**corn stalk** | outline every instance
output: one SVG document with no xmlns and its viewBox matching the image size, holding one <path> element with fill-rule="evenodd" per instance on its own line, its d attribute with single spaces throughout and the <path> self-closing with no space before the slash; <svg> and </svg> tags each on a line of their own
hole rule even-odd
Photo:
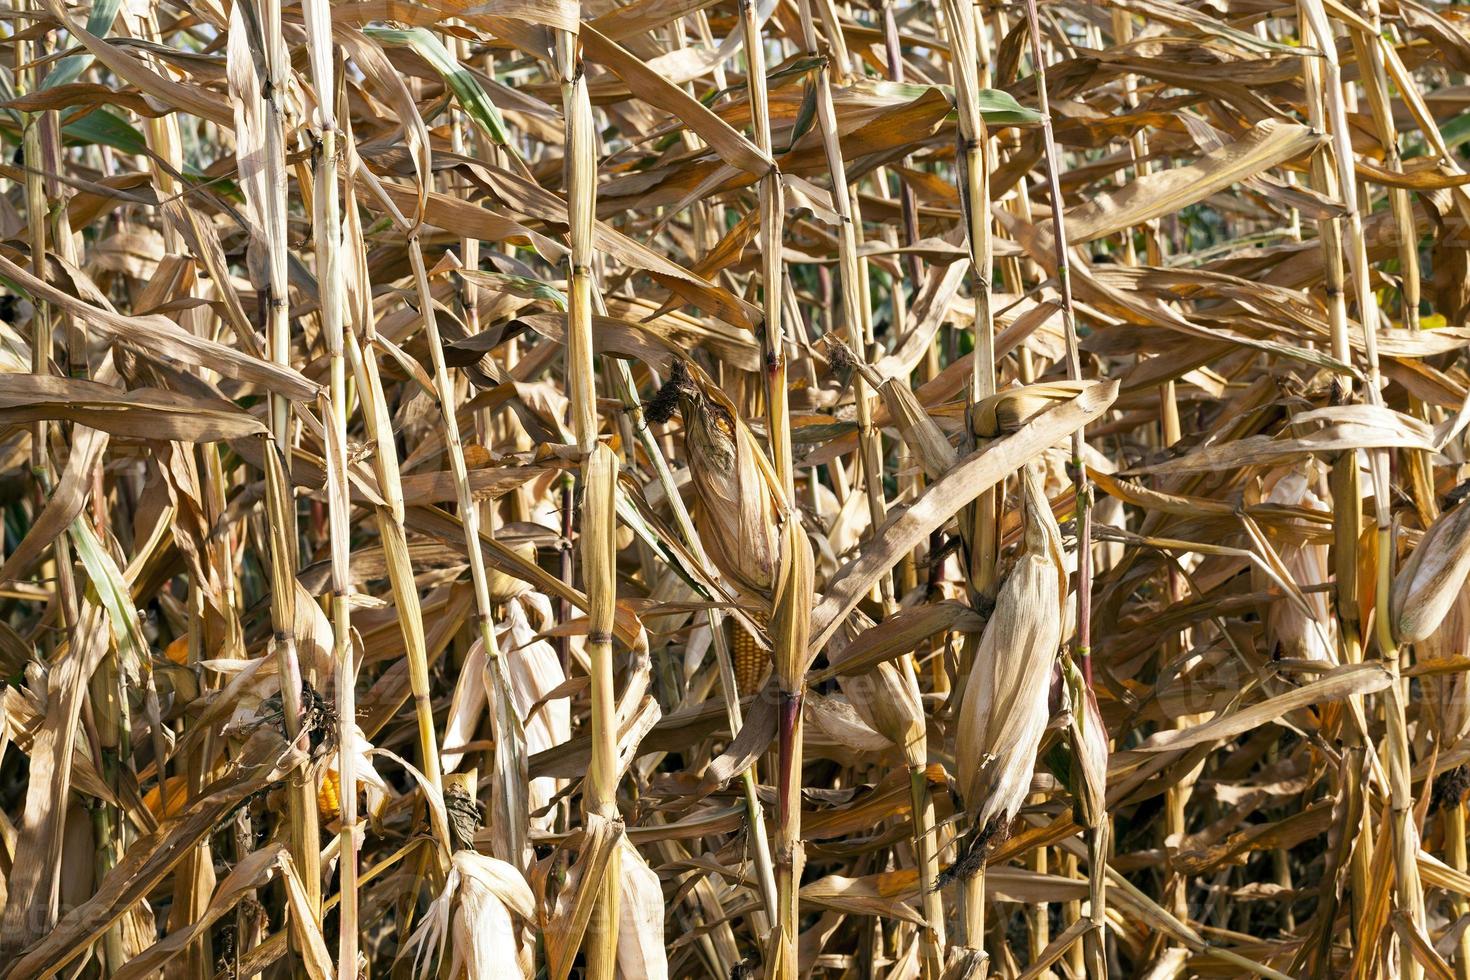
<svg viewBox="0 0 1470 980">
<path fill-rule="evenodd" d="M 1066 346 L 1067 373 L 1070 381 L 1081 381 L 1081 361 L 1071 283 L 1068 242 L 1060 177 L 1061 159 L 1052 128 L 1046 77 L 1046 65 L 1036 0 L 1027 0 L 1027 14 L 1045 149 L 1046 171 L 1053 211 L 1054 254 Z M 1092 598 L 1091 492 L 1084 453 L 1086 446 L 1084 428 L 1079 426 L 1072 435 L 1070 467 L 1075 496 L 1077 545 L 1075 658 L 1089 691 L 1092 686 L 1091 638 Z M 1106 921 L 1106 891 L 1104 870 L 1107 866 L 1110 831 L 1106 815 L 1101 815 L 1090 835 L 1088 845 L 1090 886 L 1089 917 L 1093 927 L 1084 938 L 1089 977 L 1106 977 L 1108 968 L 1104 948 Z"/>
</svg>

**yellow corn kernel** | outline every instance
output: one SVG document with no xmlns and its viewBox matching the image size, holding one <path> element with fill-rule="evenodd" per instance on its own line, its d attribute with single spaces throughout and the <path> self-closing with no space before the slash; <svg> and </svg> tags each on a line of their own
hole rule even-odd
<svg viewBox="0 0 1470 980">
<path fill-rule="evenodd" d="M 326 770 L 317 792 L 317 798 L 319 813 L 322 819 L 329 821 L 335 819 L 340 813 L 340 774 L 334 770 Z"/>
<path fill-rule="evenodd" d="M 733 626 L 733 664 L 738 690 L 741 695 L 749 695 L 755 693 L 765 673 L 768 659 L 767 653 L 759 647 L 755 639 L 743 626 L 736 622 Z"/>
</svg>

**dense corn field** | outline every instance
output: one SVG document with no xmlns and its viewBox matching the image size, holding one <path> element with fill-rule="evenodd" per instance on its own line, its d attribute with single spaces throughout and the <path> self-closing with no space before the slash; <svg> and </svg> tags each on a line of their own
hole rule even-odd
<svg viewBox="0 0 1470 980">
<path fill-rule="evenodd" d="M 1469 978 L 1470 487 L 1470 8 L 1420 0 L 341 0 L 9 0 L 0 29 L 0 978 L 837 978 Z"/>
</svg>

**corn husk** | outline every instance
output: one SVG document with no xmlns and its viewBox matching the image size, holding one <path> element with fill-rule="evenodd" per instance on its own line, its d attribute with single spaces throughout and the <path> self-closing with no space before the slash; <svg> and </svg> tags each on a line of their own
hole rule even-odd
<svg viewBox="0 0 1470 980">
<path fill-rule="evenodd" d="M 1006 389 L 979 401 L 969 411 L 970 434 L 979 439 L 991 439 L 1013 433 L 1037 415 L 1058 404 L 1073 399 L 1092 382 L 1085 381 L 1061 381 L 1028 385 Z"/>
<path fill-rule="evenodd" d="M 885 751 L 891 747 L 890 740 L 870 726 L 844 695 L 825 695 L 809 690 L 803 697 L 802 715 L 805 726 L 803 745 L 806 756 L 830 758 L 846 765 L 860 765 L 866 754 Z"/>
<path fill-rule="evenodd" d="M 1390 598 L 1390 609 L 1395 635 L 1402 641 L 1418 641 L 1430 635 L 1440 624 L 1463 589 L 1470 572 L 1470 508 L 1463 503 L 1438 517 L 1395 577 Z"/>
<path fill-rule="evenodd" d="M 1023 481 L 1025 517 L 1024 550 L 998 594 L 995 609 L 978 644 L 960 708 L 956 741 L 956 767 L 961 794 L 977 828 L 1004 830 L 1023 804 L 1029 789 L 1038 749 L 1049 717 L 1048 698 L 1053 667 L 1062 635 L 1062 568 L 1060 532 L 1040 487 L 1040 471 L 1033 465 L 1026 468 Z"/>
<path fill-rule="evenodd" d="M 779 483 L 753 434 L 733 409 L 712 388 L 696 380 L 678 361 L 667 385 L 677 396 L 684 423 L 684 441 L 697 503 L 694 514 L 697 528 L 711 559 L 725 576 L 746 592 L 767 598 L 776 582 L 782 547 L 780 532 L 788 517 Z"/>
<path fill-rule="evenodd" d="M 375 818 L 380 815 L 392 797 L 392 789 L 385 779 L 375 770 L 371 753 L 373 746 L 366 738 L 359 726 L 354 725 L 351 734 L 356 760 L 356 779 L 358 792 L 364 795 L 367 805 L 366 814 Z M 319 811 L 324 820 L 336 819 L 340 814 L 341 792 L 341 778 L 338 766 L 338 754 L 331 753 L 317 773 L 317 797 Z"/>
<path fill-rule="evenodd" d="M 1108 732 L 1095 696 L 1083 679 L 1080 671 L 1069 657 L 1063 663 L 1062 680 L 1070 705 L 1068 735 L 1077 765 L 1073 775 L 1073 791 L 1077 804 L 1077 816 L 1085 826 L 1094 827 L 1106 820 L 1106 780 L 1110 753 Z"/>
<path fill-rule="evenodd" d="M 528 616 L 535 615 L 544 628 L 554 623 L 550 600 L 542 593 L 525 592 L 505 606 L 505 618 L 500 637 L 502 656 L 506 659 L 516 709 L 524 719 L 527 753 L 534 754 L 564 743 L 571 738 L 571 706 L 565 698 L 555 698 L 536 705 L 567 680 L 556 650 L 546 639 L 540 639 Z M 529 804 L 532 814 L 548 806 L 562 784 L 553 777 L 536 777 L 529 782 Z M 532 826 L 549 826 L 550 814 L 532 818 Z"/>
<path fill-rule="evenodd" d="M 518 932 L 514 918 L 534 922 L 535 912 L 534 896 L 521 873 L 508 863 L 473 851 L 461 850 L 454 854 L 452 860 L 453 874 L 457 876 L 457 907 L 452 928 L 453 956 L 451 975 L 458 976 L 462 967 L 468 980 L 519 980 L 525 975 L 518 961 Z"/>
<path fill-rule="evenodd" d="M 1314 589 L 1330 582 L 1330 549 L 1327 543 L 1307 540 L 1304 533 L 1313 527 L 1306 520 L 1295 519 L 1289 525 L 1302 533 L 1275 542 L 1277 553 L 1285 570 L 1303 594 L 1309 612 L 1289 598 L 1281 597 L 1269 602 L 1263 614 L 1268 646 L 1283 657 L 1333 663 L 1337 662 L 1337 622 L 1331 608 L 1330 591 Z M 1260 499 L 1264 504 L 1328 512 L 1330 508 L 1312 489 L 1316 476 L 1314 463 L 1273 469 L 1264 479 Z M 1254 567 L 1255 587 L 1260 591 L 1269 588 L 1269 582 L 1261 570 Z"/>
<path fill-rule="evenodd" d="M 550 700 L 530 715 L 532 707 L 566 680 L 556 650 L 548 641 L 539 638 L 531 617 L 544 626 L 553 621 L 550 601 L 543 594 L 526 590 L 502 605 L 503 615 L 496 628 L 498 644 L 507 666 L 516 711 L 524 718 L 527 752 L 534 754 L 566 741 L 570 736 L 570 707 L 565 699 Z M 446 725 L 443 765 L 446 772 L 453 772 L 463 763 L 464 753 L 458 749 L 473 740 L 487 706 L 491 680 L 482 642 L 476 640 L 471 646 L 457 680 Z M 534 812 L 546 806 L 557 791 L 560 782 L 550 777 L 538 777 L 530 783 L 530 811 Z"/>
<path fill-rule="evenodd" d="M 911 767 L 924 765 L 927 760 L 926 729 L 921 692 L 909 655 L 905 655 L 896 662 L 884 661 L 865 673 L 850 675 L 838 674 L 838 684 L 852 707 L 868 726 L 879 733 L 903 753 L 906 763 Z M 838 635 L 848 642 L 861 632 L 874 626 L 869 618 L 857 611 Z M 829 658 L 838 656 L 846 643 L 829 645 Z"/>
<path fill-rule="evenodd" d="M 1436 711 L 1437 723 L 1433 730 L 1441 753 L 1457 745 L 1470 733 L 1470 672 L 1456 670 L 1446 674 L 1430 672 L 1421 679 L 1426 696 Z M 1427 636 L 1415 643 L 1415 653 L 1420 664 L 1443 662 L 1470 655 L 1470 591 L 1462 589 L 1437 627 Z"/>
<path fill-rule="evenodd" d="M 811 661 L 808 642 L 810 629 L 814 571 L 812 553 L 808 537 L 800 523 L 790 520 L 782 530 L 780 574 L 774 585 L 773 604 L 770 633 L 773 642 L 772 659 L 774 673 L 783 691 L 795 692 L 804 684 L 804 675 Z"/>
<path fill-rule="evenodd" d="M 617 958 L 617 975 L 624 980 L 668 980 L 668 964 L 664 934 L 665 902 L 659 877 L 649 866 L 637 849 L 624 836 L 619 846 L 621 854 L 621 893 Z"/>
</svg>

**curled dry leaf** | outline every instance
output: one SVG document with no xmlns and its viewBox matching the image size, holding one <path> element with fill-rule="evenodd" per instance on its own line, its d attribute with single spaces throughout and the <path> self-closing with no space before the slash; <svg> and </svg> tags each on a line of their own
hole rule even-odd
<svg viewBox="0 0 1470 980">
<path fill-rule="evenodd" d="M 117 0 L 16 4 L 0 45 L 0 538 L 0 976 L 192 976 L 821 977 L 1357 977 L 1470 976 L 1464 773 L 1470 762 L 1470 323 L 1468 23 L 1455 5 L 1418 0 L 885 2 L 466 0 L 188 3 L 184 17 Z"/>
</svg>

